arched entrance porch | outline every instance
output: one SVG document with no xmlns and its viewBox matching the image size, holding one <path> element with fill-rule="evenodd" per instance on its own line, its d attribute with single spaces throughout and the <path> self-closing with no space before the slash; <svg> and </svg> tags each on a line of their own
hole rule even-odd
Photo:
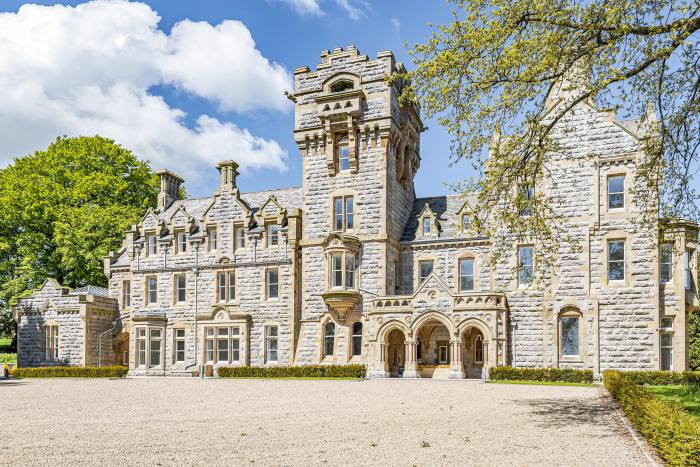
<svg viewBox="0 0 700 467">
<path fill-rule="evenodd" d="M 489 346 L 493 339 L 489 328 L 483 321 L 476 319 L 470 319 L 460 325 L 459 338 L 461 345 L 463 370 L 466 378 L 475 379 L 479 379 L 483 377 L 485 371 L 490 367 L 496 365 L 491 360 L 493 356 L 489 350 Z"/>
<path fill-rule="evenodd" d="M 436 312 L 428 312 L 417 319 L 413 326 L 413 334 L 415 338 L 414 353 L 416 377 L 444 379 L 464 377 L 461 369 L 460 346 L 459 342 L 455 337 L 455 329 L 451 322 L 443 314 Z"/>
</svg>

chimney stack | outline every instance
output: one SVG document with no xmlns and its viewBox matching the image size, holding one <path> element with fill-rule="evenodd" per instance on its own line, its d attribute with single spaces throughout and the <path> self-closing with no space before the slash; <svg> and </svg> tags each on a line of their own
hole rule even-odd
<svg viewBox="0 0 700 467">
<path fill-rule="evenodd" d="M 160 211 L 164 211 L 173 204 L 172 203 L 179 199 L 179 194 L 180 188 L 184 180 L 177 175 L 167 170 L 161 170 L 155 173 L 160 177 L 160 191 L 157 200 L 157 207 Z"/>
<path fill-rule="evenodd" d="M 238 165 L 235 161 L 231 160 L 227 160 L 219 163 L 217 167 L 220 173 L 220 189 L 226 188 L 231 189 L 236 188 L 236 178 L 239 174 L 238 170 L 237 172 Z"/>
</svg>

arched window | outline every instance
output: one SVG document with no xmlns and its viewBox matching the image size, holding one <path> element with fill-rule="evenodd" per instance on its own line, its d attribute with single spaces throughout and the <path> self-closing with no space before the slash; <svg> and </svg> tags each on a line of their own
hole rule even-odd
<svg viewBox="0 0 700 467">
<path fill-rule="evenodd" d="M 347 80 L 340 80 L 330 85 L 330 91 L 333 93 L 348 91 L 354 89 L 354 82 Z"/>
<path fill-rule="evenodd" d="M 333 322 L 329 322 L 325 324 L 324 341 L 324 356 L 332 356 L 334 353 L 334 344 L 335 326 Z"/>
<path fill-rule="evenodd" d="M 560 354 L 562 358 L 576 358 L 580 356 L 580 321 L 581 315 L 578 310 L 571 309 L 560 313 L 559 320 L 560 350 Z"/>
<path fill-rule="evenodd" d="M 362 340 L 362 327 L 363 327 L 361 322 L 355 322 L 352 327 L 352 356 L 361 356 Z"/>
<path fill-rule="evenodd" d="M 481 335 L 477 335 L 475 340 L 474 349 L 474 364 L 483 364 L 483 339 Z"/>
</svg>

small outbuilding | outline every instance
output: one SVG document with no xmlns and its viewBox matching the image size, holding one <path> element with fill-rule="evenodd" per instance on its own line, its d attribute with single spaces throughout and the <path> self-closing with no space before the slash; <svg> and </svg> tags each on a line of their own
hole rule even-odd
<svg viewBox="0 0 700 467">
<path fill-rule="evenodd" d="M 117 300 L 109 297 L 107 289 L 94 286 L 87 286 L 72 290 L 63 287 L 54 279 L 47 279 L 40 288 L 34 291 L 30 296 L 20 299 L 15 308 L 15 317 L 17 324 L 17 363 L 19 367 L 56 366 L 101 366 L 116 364 L 113 346 L 113 338 L 115 319 L 117 315 Z"/>
</svg>

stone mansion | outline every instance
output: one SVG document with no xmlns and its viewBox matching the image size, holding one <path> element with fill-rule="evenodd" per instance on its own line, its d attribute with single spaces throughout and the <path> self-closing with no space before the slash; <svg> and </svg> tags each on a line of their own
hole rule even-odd
<svg viewBox="0 0 700 467">
<path fill-rule="evenodd" d="M 19 366 L 128 364 L 131 375 L 191 375 L 203 368 L 207 373 L 223 366 L 258 366 L 361 363 L 367 366 L 369 377 L 479 378 L 486 368 L 502 365 L 591 369 L 597 376 L 604 370 L 687 369 L 688 315 L 697 308 L 697 225 L 680 221 L 665 244 L 634 222 L 639 212 L 632 189 L 641 152 L 642 126 L 636 121 L 617 121 L 613 111 L 597 109 L 589 102 L 578 103 L 568 120 L 574 129 L 564 136 L 572 156 L 553 159 L 551 173 L 565 189 L 556 193 L 556 209 L 567 215 L 569 233 L 582 247 L 561 253 L 546 287 L 536 286 L 533 243 L 514 244 L 511 257 L 491 265 L 492 240 L 472 230 L 462 195 L 415 198 L 414 178 L 421 164 L 420 136 L 424 128 L 417 109 L 398 107 L 399 89 L 385 80 L 393 73 L 406 71 L 388 50 L 371 59 L 353 47 L 323 52 L 315 71 L 303 66 L 294 70 L 295 138 L 303 164 L 301 187 L 243 194 L 237 187 L 237 164 L 231 160 L 219 163 L 220 181 L 208 198 L 179 199 L 183 179 L 167 170 L 159 171 L 161 187 L 157 203 L 127 232 L 120 248 L 103 260 L 109 288 L 87 287 L 70 291 L 51 279 L 16 306 Z M 535 190 L 551 196 L 548 183 Z M 561 99 L 552 95 L 548 102 L 553 108 Z"/>
</svg>

